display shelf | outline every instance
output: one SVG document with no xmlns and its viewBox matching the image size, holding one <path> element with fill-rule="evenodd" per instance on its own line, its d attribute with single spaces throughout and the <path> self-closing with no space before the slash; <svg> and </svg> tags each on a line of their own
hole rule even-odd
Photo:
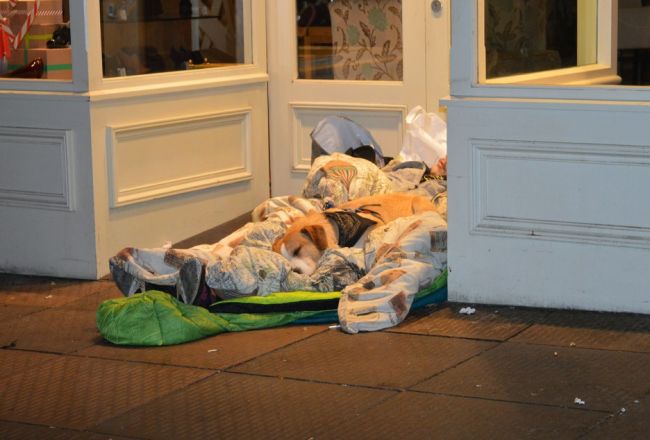
<svg viewBox="0 0 650 440">
<path fill-rule="evenodd" d="M 69 7 L 67 0 L 43 0 L 39 2 L 31 1 L 14 2 L 0 1 L 0 78 L 15 80 L 35 80 L 44 79 L 68 81 L 72 81 L 72 51 L 70 38 Z"/>
<path fill-rule="evenodd" d="M 195 12 L 191 15 L 184 16 L 178 0 L 160 0 L 152 3 L 141 0 L 132 0 L 120 3 L 110 0 L 102 0 L 100 7 L 101 13 L 102 61 L 104 77 L 130 76 L 193 69 L 201 65 L 204 69 L 243 62 L 243 51 L 238 42 L 242 42 L 241 27 L 238 23 L 236 2 L 232 0 L 225 0 L 218 2 L 211 2 L 209 7 L 200 0 L 191 0 L 191 8 L 201 8 L 201 14 Z"/>
<path fill-rule="evenodd" d="M 187 21 L 201 20 L 216 19 L 220 19 L 219 15 L 207 15 L 203 16 L 199 16 L 185 17 L 178 16 L 156 17 L 144 17 L 139 19 L 129 18 L 126 20 L 119 20 L 116 18 L 104 18 L 102 21 L 103 24 L 123 24 L 146 23 L 164 22 Z"/>
</svg>

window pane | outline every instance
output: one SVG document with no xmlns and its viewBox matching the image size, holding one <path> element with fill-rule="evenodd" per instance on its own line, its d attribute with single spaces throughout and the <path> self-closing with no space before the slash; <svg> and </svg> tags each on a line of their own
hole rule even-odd
<svg viewBox="0 0 650 440">
<path fill-rule="evenodd" d="M 297 18 L 298 78 L 305 79 L 366 80 L 399 81 L 403 78 L 402 17 L 402 0 L 381 0 L 363 1 L 341 0 L 296 0 Z"/>
<path fill-rule="evenodd" d="M 70 81 L 72 77 L 72 53 L 70 45 L 69 9 L 67 0 L 32 1 L 0 0 L 0 77 L 5 78 L 32 79 L 46 79 Z"/>
<path fill-rule="evenodd" d="M 618 53 L 618 73 L 622 80 L 622 85 L 650 85 L 650 0 L 619 0 Z"/>
<path fill-rule="evenodd" d="M 597 52 L 597 0 L 485 0 L 485 26 L 486 78 L 491 78 L 565 68 L 596 63 Z"/>
<path fill-rule="evenodd" d="M 245 11 L 251 0 L 100 0 L 102 19 L 103 72 L 105 77 L 136 75 L 172 71 L 222 67 L 250 63 L 250 54 L 246 49 L 249 36 L 245 30 L 249 28 Z"/>
</svg>

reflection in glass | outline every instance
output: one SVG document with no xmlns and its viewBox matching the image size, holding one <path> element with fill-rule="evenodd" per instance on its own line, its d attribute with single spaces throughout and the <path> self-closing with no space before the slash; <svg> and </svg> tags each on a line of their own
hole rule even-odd
<svg viewBox="0 0 650 440">
<path fill-rule="evenodd" d="M 108 77 L 145 74 L 170 71 L 198 69 L 229 66 L 251 62 L 250 54 L 246 53 L 244 6 L 251 0 L 100 0 L 102 37 L 103 65 L 104 76 Z"/>
<path fill-rule="evenodd" d="M 622 80 L 621 85 L 650 85 L 650 0 L 619 0 L 618 45 L 618 73 Z"/>
<path fill-rule="evenodd" d="M 4 78 L 25 79 L 45 79 L 70 81 L 72 77 L 72 56 L 70 34 L 68 0 L 30 1 L 0 0 L 0 77 Z"/>
<path fill-rule="evenodd" d="M 571 67 L 595 62 L 595 35 L 591 35 L 591 30 L 596 30 L 596 22 L 589 25 L 579 21 L 579 13 L 587 18 L 588 13 L 595 10 L 596 0 L 585 8 L 581 0 L 485 0 L 485 28 L 486 78 L 491 78 Z M 591 37 L 589 47 L 582 48 L 583 54 L 579 50 L 579 40 L 587 34 Z"/>
<path fill-rule="evenodd" d="M 402 13 L 402 0 L 377 0 L 363 1 L 341 0 L 296 0 L 297 21 L 298 75 L 300 79 L 372 80 L 391 81 L 403 80 Z"/>
</svg>

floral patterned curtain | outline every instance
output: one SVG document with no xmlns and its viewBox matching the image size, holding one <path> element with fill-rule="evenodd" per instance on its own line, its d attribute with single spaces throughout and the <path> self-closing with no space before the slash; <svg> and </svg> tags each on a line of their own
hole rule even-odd
<svg viewBox="0 0 650 440">
<path fill-rule="evenodd" d="M 341 80 L 403 80 L 403 61 L 401 0 L 334 0 L 329 3 L 332 30 L 333 50 L 334 78 Z"/>
</svg>

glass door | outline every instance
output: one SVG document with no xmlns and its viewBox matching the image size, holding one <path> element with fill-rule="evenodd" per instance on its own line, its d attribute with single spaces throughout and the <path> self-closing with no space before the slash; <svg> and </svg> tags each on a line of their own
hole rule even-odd
<svg viewBox="0 0 650 440">
<path fill-rule="evenodd" d="M 438 112 L 438 99 L 448 93 L 449 39 L 449 7 L 446 2 L 378 0 L 360 2 L 345 0 L 282 0 L 269 15 L 270 129 L 272 191 L 274 195 L 299 194 L 311 161 L 311 145 L 310 132 L 321 119 L 330 115 L 340 115 L 348 117 L 370 130 L 386 155 L 393 156 L 401 150 L 403 120 L 409 108 L 419 105 Z"/>
<path fill-rule="evenodd" d="M 297 25 L 296 29 L 298 50 L 298 79 L 321 79 L 383 81 L 402 81 L 403 77 L 402 10 L 401 1 L 386 1 L 374 3 L 357 3 L 342 1 L 320 1 L 298 0 L 296 4 L 297 12 Z"/>
</svg>

